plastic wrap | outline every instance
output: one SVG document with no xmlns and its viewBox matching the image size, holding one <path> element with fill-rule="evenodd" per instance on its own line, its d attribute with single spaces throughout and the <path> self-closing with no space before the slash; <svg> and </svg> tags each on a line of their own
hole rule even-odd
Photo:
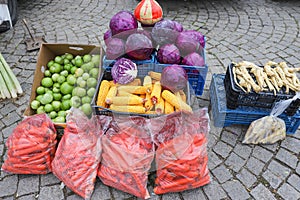
<svg viewBox="0 0 300 200">
<path fill-rule="evenodd" d="M 65 129 L 64 134 L 58 146 L 56 154 L 52 164 L 53 174 L 63 182 L 67 187 L 85 199 L 89 199 L 91 196 L 94 189 L 94 185 L 97 175 L 97 170 L 100 162 L 101 154 L 101 138 L 103 131 L 99 119 L 94 116 L 90 119 L 80 110 L 72 108 L 71 113 L 67 117 L 67 126 Z M 105 119 L 102 119 L 102 123 L 105 123 Z"/>
<path fill-rule="evenodd" d="M 102 161 L 98 171 L 98 176 L 104 184 L 105 184 L 136 196 L 140 198 L 146 199 L 150 197 L 147 187 L 148 172 L 154 157 L 154 148 L 150 133 L 147 127 L 147 119 L 140 117 L 120 117 L 118 120 L 116 116 L 110 127 L 106 133 L 102 138 L 103 151 L 102 156 Z"/>
<path fill-rule="evenodd" d="M 178 192 L 199 187 L 207 184 L 210 182 L 210 178 L 207 164 L 208 160 L 206 145 L 207 147 L 207 141 L 206 136 L 209 131 L 209 119 L 206 107 L 205 108 L 196 111 L 192 114 L 182 113 L 176 113 L 166 116 L 158 117 L 160 118 L 151 119 L 151 130 L 153 131 L 154 141 L 157 146 L 156 155 L 156 164 L 157 174 L 154 191 L 157 194 L 162 194 L 170 192 Z"/>
<path fill-rule="evenodd" d="M 2 169 L 8 172 L 18 174 L 46 174 L 51 172 L 51 161 L 53 160 L 55 152 L 57 140 L 56 139 L 57 134 L 54 125 L 51 120 L 46 114 L 37 114 L 32 116 L 28 117 L 18 124 L 11 134 L 6 142 L 6 145 L 8 149 L 7 158 L 2 166 Z"/>
</svg>

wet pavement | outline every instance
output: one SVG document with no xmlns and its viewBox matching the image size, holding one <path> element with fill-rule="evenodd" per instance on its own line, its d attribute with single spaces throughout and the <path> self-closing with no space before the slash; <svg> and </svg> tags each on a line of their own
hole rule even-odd
<svg viewBox="0 0 300 200">
<path fill-rule="evenodd" d="M 207 39 L 206 56 L 209 69 L 206 81 L 204 94 L 198 99 L 202 107 L 210 105 L 209 88 L 213 73 L 225 73 L 228 64 L 232 61 L 248 60 L 263 65 L 269 60 L 277 62 L 286 61 L 289 66 L 300 67 L 299 51 L 300 47 L 300 1 L 267 0 L 231 1 L 205 1 L 189 0 L 183 1 L 165 0 L 159 2 L 163 8 L 165 17 L 182 23 L 185 29 L 195 29 L 205 34 Z M 247 127 L 239 125 L 222 128 L 214 127 L 212 120 L 208 146 L 209 164 L 211 179 L 210 184 L 200 188 L 184 192 L 167 194 L 159 196 L 152 194 L 151 199 L 175 200 L 222 199 L 300 199 L 300 131 L 288 136 L 284 141 L 271 145 L 242 145 L 242 140 Z M 0 167 L 5 159 L 6 149 L 4 143 L 22 117 L 23 112 L 28 104 L 38 52 L 26 52 L 26 46 L 24 40 L 30 37 L 22 23 L 22 19 L 26 18 L 35 35 L 40 36 L 44 35 L 48 42 L 57 43 L 102 44 L 102 37 L 112 15 L 121 10 L 133 10 L 138 1 L 130 0 L 75 0 L 49 1 L 19 0 L 19 20 L 12 30 L 0 34 L 0 50 L 19 80 L 26 94 L 16 100 L 5 100 L 0 102 Z M 0 199 L 23 199 L 58 200 L 63 199 L 72 200 L 81 198 L 65 187 L 61 183 L 53 174 L 41 175 L 13 175 L 0 171 Z M 136 199 L 135 197 L 104 185 L 98 179 L 91 199 Z"/>
</svg>

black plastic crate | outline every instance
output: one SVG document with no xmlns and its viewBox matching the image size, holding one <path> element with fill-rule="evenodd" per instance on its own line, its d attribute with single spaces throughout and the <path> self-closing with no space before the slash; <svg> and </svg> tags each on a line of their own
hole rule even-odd
<svg viewBox="0 0 300 200">
<path fill-rule="evenodd" d="M 148 118 L 158 117 L 164 114 L 148 114 L 130 113 L 120 112 L 116 111 L 96 105 L 96 100 L 98 96 L 100 85 L 102 81 L 102 80 L 106 80 L 110 81 L 113 80 L 111 74 L 111 67 L 107 67 L 109 68 L 104 69 L 100 79 L 99 80 L 96 89 L 96 91 L 92 100 L 91 106 L 92 106 L 93 113 L 97 115 L 106 115 L 111 116 L 115 114 L 117 115 L 130 116 L 140 116 Z M 154 63 L 146 63 L 138 65 L 138 71 L 137 78 L 141 78 L 141 80 L 143 80 L 144 76 L 148 75 L 149 70 L 150 71 L 161 72 L 165 66 Z M 191 95 L 193 95 L 194 94 L 190 84 L 189 83 L 187 87 L 184 91 L 186 95 L 187 99 L 187 104 L 191 105 Z"/>
<path fill-rule="evenodd" d="M 290 90 L 288 94 L 285 93 L 285 87 L 281 87 L 283 89 L 276 93 L 276 97 L 272 91 L 263 91 L 259 93 L 255 93 L 254 91 L 247 93 L 243 92 L 234 81 L 232 69 L 234 65 L 232 62 L 227 68 L 225 76 L 224 83 L 226 94 L 226 102 L 227 108 L 231 109 L 235 109 L 239 106 L 259 107 L 261 108 L 272 109 L 275 103 L 281 100 L 285 100 L 293 98 L 295 96 L 295 92 Z M 298 100 L 293 101 L 285 111 L 286 114 L 290 116 L 294 115 L 297 111 L 300 105 L 300 99 L 296 99 Z M 254 78 L 255 82 L 257 80 Z"/>
</svg>

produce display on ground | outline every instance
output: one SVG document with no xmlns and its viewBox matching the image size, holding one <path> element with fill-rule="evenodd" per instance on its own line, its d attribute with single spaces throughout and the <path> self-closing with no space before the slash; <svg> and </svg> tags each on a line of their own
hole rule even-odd
<svg viewBox="0 0 300 200">
<path fill-rule="evenodd" d="M 36 88 L 36 97 L 30 104 L 31 108 L 38 114 L 45 113 L 51 118 L 53 122 L 64 123 L 66 120 L 67 111 L 72 107 L 81 109 L 87 116 L 91 115 L 92 111 L 90 103 L 95 91 L 99 75 L 99 65 L 100 55 L 94 55 L 86 54 L 82 56 L 78 55 L 73 55 L 69 53 L 55 56 L 52 60 L 47 63 L 47 67 L 44 71 L 44 77 L 41 81 L 40 86 Z"/>
<path fill-rule="evenodd" d="M 23 94 L 23 90 L 19 82 L 1 53 L 0 54 L 0 99 L 13 98 L 17 98 L 18 96 Z"/>
</svg>

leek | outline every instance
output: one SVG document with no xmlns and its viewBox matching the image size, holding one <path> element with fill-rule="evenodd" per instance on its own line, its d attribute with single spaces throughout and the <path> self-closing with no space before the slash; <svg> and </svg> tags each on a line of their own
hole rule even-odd
<svg viewBox="0 0 300 200">
<path fill-rule="evenodd" d="M 2 71 L 6 71 L 9 76 L 9 78 L 7 81 L 4 75 L 3 79 L 7 82 L 9 81 L 10 78 L 11 82 L 12 80 L 11 85 L 7 85 L 10 92 L 14 92 L 11 94 L 13 98 L 15 98 L 14 95 L 17 91 L 18 94 L 23 94 L 23 91 L 21 86 L 19 82 L 9 66 L 5 60 L 1 53 L 0 54 L 0 63 L 2 62 L 3 67 L 0 66 L 0 71 L 2 67 L 3 68 Z M 10 90 L 13 89 L 12 91 Z M 3 76 L 3 73 L 2 74 Z"/>
<path fill-rule="evenodd" d="M 6 98 L 11 98 L 10 92 L 8 90 L 5 82 L 1 73 L 0 71 L 0 88 L 1 98 L 5 99 Z M 1 65 L 1 61 L 0 63 Z"/>
</svg>

